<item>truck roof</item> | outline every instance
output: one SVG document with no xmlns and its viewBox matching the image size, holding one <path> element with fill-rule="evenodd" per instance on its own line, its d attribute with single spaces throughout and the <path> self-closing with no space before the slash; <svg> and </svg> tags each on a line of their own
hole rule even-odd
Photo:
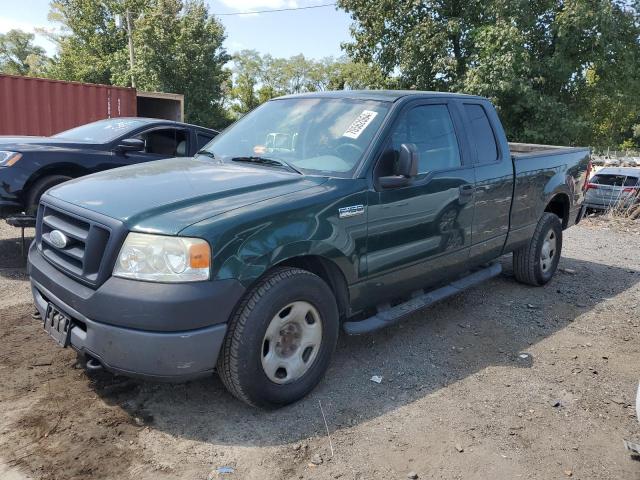
<svg viewBox="0 0 640 480">
<path fill-rule="evenodd" d="M 310 92 L 298 94 L 285 95 L 276 99 L 295 98 L 344 98 L 366 100 L 372 100 L 394 102 L 405 97 L 412 96 L 424 98 L 425 97 L 437 98 L 441 97 L 448 98 L 468 98 L 488 100 L 484 97 L 459 93 L 411 90 L 338 90 L 336 91 Z"/>
</svg>

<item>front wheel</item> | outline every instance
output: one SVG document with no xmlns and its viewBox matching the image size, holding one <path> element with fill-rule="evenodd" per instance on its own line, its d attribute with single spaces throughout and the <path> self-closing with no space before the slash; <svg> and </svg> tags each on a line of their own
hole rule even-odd
<svg viewBox="0 0 640 480">
<path fill-rule="evenodd" d="M 520 282 L 535 286 L 542 286 L 551 280 L 557 268 L 561 254 L 562 246 L 562 225 L 559 217 L 554 214 L 545 212 L 539 221 L 530 242 L 525 246 L 513 252 L 513 267 L 515 279 Z"/>
<path fill-rule="evenodd" d="M 307 271 L 296 268 L 277 268 L 267 275 L 246 294 L 230 322 L 217 365 L 218 374 L 229 391 L 239 399 L 251 405 L 272 408 L 297 401 L 313 389 L 322 378 L 328 366 L 337 341 L 339 326 L 338 311 L 334 295 L 326 283 L 319 277 Z"/>
<path fill-rule="evenodd" d="M 49 189 L 55 186 L 72 179 L 71 177 L 63 175 L 49 175 L 51 176 L 46 176 L 37 180 L 29 190 L 26 199 L 25 212 L 29 215 L 34 216 L 36 215 L 41 196 Z"/>
</svg>

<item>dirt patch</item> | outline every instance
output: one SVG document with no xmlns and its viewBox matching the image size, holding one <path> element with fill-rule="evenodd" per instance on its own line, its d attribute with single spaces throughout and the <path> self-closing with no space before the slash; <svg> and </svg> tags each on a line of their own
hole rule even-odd
<svg viewBox="0 0 640 480">
<path fill-rule="evenodd" d="M 49 339 L 40 334 L 40 323 L 30 318 L 31 308 L 23 305 L 3 316 L 3 332 L 0 338 L 3 347 L 0 351 L 0 369 L 3 379 L 3 387 L 0 391 L 0 407 L 3 411 L 0 437 L 12 453 L 4 459 L 8 464 L 19 466 L 28 465 L 30 473 L 37 478 L 60 478 L 63 471 L 65 478 L 105 478 L 110 475 L 116 478 L 126 472 L 136 454 L 137 447 L 132 445 L 139 429 L 128 413 L 118 406 L 114 406 L 119 397 L 105 389 L 129 381 L 125 379 L 108 376 L 106 380 L 88 379 L 84 371 L 76 362 L 76 356 L 69 350 L 53 349 Z M 109 445 L 108 454 L 112 460 L 105 463 L 103 445 L 106 441 Z M 98 394 L 104 392 L 104 396 L 98 401 Z"/>
<path fill-rule="evenodd" d="M 590 214 L 584 224 L 584 228 L 598 229 L 606 231 L 612 231 L 630 234 L 640 236 L 640 219 L 629 218 L 629 216 L 619 215 L 610 212 L 605 214 L 599 213 Z"/>
<path fill-rule="evenodd" d="M 182 385 L 153 384 L 102 374 L 89 376 L 76 364 L 75 353 L 55 347 L 31 316 L 28 281 L 18 265 L 15 277 L 1 270 L 0 287 L 15 292 L 0 304 L 0 438 L 2 462 L 36 479 L 197 479 L 218 478 L 261 479 L 403 479 L 412 470 L 422 478 L 521 478 L 640 479 L 640 465 L 622 449 L 622 438 L 640 440 L 640 430 L 633 407 L 640 363 L 640 244 L 637 232 L 603 228 L 592 220 L 566 232 L 564 254 L 557 277 L 545 288 L 527 288 L 511 279 L 510 258 L 504 260 L 505 273 L 498 278 L 429 309 L 396 327 L 363 338 L 342 336 L 328 376 L 312 394 L 296 404 L 274 412 L 248 408 L 228 395 L 216 377 Z M 325 413 L 334 453 L 332 457 L 319 402 Z M 216 474 L 217 467 L 232 467 L 234 474 Z M 380 384 L 369 381 L 372 375 L 383 376 Z"/>
</svg>

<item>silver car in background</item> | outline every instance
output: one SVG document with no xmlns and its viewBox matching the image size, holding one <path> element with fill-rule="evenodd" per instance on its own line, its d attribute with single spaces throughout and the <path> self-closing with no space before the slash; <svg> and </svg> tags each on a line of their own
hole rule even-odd
<svg viewBox="0 0 640 480">
<path fill-rule="evenodd" d="M 630 167 L 604 167 L 597 172 L 589 181 L 586 187 L 586 194 L 584 204 L 587 209 L 602 210 L 610 210 L 616 208 L 629 209 L 640 202 L 640 168 Z"/>
</svg>

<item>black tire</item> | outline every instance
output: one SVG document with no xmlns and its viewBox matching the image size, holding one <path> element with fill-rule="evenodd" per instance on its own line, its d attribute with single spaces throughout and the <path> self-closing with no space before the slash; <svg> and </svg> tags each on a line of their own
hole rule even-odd
<svg viewBox="0 0 640 480">
<path fill-rule="evenodd" d="M 329 286 L 318 276 L 302 269 L 281 267 L 270 272 L 251 289 L 246 293 L 230 321 L 225 339 L 218 360 L 217 371 L 227 389 L 237 398 L 253 406 L 268 408 L 276 408 L 299 400 L 312 390 L 322 378 L 328 367 L 337 342 L 339 327 L 339 316 L 335 298 Z M 314 359 L 304 374 L 298 379 L 286 384 L 278 384 L 269 379 L 262 366 L 265 334 L 273 318 L 287 305 L 299 301 L 307 302 L 317 310 L 321 318 L 322 338 Z"/>
<path fill-rule="evenodd" d="M 71 179 L 71 177 L 60 175 L 51 175 L 39 179 L 31 186 L 26 197 L 25 212 L 29 215 L 34 215 L 36 214 L 40 199 L 43 193 L 54 186 L 67 181 Z"/>
<path fill-rule="evenodd" d="M 540 219 L 538 223 L 531 239 L 527 245 L 518 249 L 513 252 L 513 269 L 516 280 L 523 283 L 535 286 L 541 286 L 549 282 L 557 269 L 558 263 L 561 255 L 562 245 L 562 225 L 559 217 L 551 213 L 545 212 Z M 555 239 L 555 248 L 551 260 L 544 271 L 541 262 L 543 244 L 548 235 L 552 235 Z"/>
</svg>

